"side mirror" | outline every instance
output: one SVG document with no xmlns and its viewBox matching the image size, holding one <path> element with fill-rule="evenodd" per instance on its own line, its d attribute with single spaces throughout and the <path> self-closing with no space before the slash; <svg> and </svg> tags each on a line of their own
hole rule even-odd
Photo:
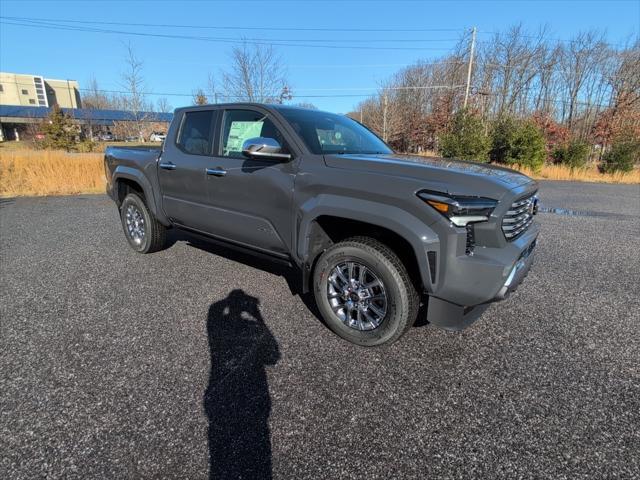
<svg viewBox="0 0 640 480">
<path fill-rule="evenodd" d="M 288 153 L 283 153 L 281 146 L 276 139 L 265 137 L 256 137 L 245 140 L 242 147 L 242 151 L 243 155 L 249 158 L 281 160 L 287 160 L 291 159 L 291 155 Z"/>
</svg>

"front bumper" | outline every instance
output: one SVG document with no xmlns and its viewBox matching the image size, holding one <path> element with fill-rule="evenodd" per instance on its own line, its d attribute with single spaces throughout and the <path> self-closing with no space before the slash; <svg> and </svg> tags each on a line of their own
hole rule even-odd
<svg viewBox="0 0 640 480">
<path fill-rule="evenodd" d="M 505 299 L 511 292 L 515 291 L 518 286 L 525 278 L 533 263 L 535 249 L 537 242 L 538 229 L 535 228 L 524 237 L 520 243 L 525 245 L 515 260 L 502 268 L 504 275 L 499 283 L 495 283 L 496 275 L 489 275 L 483 279 L 474 274 L 475 280 L 481 280 L 484 285 L 475 292 L 465 292 L 467 298 L 472 298 L 480 292 L 484 295 L 489 291 L 495 292 L 482 301 L 471 305 L 464 305 L 436 296 L 430 296 L 428 301 L 427 314 L 428 322 L 446 330 L 461 330 L 466 328 L 478 319 L 491 303 Z M 483 270 L 485 274 L 493 271 L 501 265 L 497 261 L 493 269 Z"/>
<path fill-rule="evenodd" d="M 524 280 L 533 262 L 534 255 L 534 251 L 537 241 L 537 237 L 520 256 L 516 263 L 513 267 L 507 279 L 493 300 L 496 301 L 505 299 L 511 292 L 515 290 L 520 283 Z"/>
</svg>

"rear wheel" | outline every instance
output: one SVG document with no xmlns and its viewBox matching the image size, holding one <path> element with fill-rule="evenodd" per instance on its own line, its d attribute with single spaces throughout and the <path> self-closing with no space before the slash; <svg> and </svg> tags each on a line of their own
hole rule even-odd
<svg viewBox="0 0 640 480">
<path fill-rule="evenodd" d="M 165 244 L 166 234 L 166 227 L 159 222 L 157 220 L 150 211 L 145 202 L 138 194 L 131 193 L 126 196 L 121 205 L 120 210 L 120 214 L 123 227 L 125 234 L 130 246 L 138 253 L 151 253 L 163 249 Z"/>
<path fill-rule="evenodd" d="M 327 324 L 336 334 L 353 343 L 364 346 L 372 346 L 393 343 L 415 322 L 419 304 L 419 296 L 404 266 L 396 254 L 384 244 L 374 239 L 366 237 L 355 237 L 336 244 L 323 253 L 316 265 L 314 272 L 314 295 L 318 308 Z"/>
</svg>

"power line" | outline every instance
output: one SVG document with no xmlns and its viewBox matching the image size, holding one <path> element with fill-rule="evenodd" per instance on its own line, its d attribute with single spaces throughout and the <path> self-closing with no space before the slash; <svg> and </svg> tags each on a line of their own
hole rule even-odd
<svg viewBox="0 0 640 480">
<path fill-rule="evenodd" d="M 57 30 L 78 31 L 85 32 L 109 34 L 130 35 L 134 36 L 189 40 L 205 41 L 216 43 L 247 44 L 271 46 L 315 48 L 344 49 L 369 50 L 400 50 L 423 51 L 427 50 L 440 51 L 450 50 L 450 47 L 395 47 L 381 46 L 377 47 L 371 46 L 335 45 L 302 44 L 298 43 L 284 43 L 280 41 L 259 41 L 236 39 L 230 39 L 226 37 L 212 37 L 169 34 L 164 34 L 101 29 L 96 28 L 80 27 L 51 23 L 24 23 L 1 20 L 0 24 L 34 28 L 44 28 Z"/>
<path fill-rule="evenodd" d="M 311 69 L 318 68 L 325 69 L 334 68 L 338 69 L 361 68 L 388 68 L 393 67 L 398 68 L 414 66 L 417 64 L 413 63 L 381 64 L 285 64 L 286 69 Z M 179 64 L 196 65 L 204 67 L 225 67 L 232 68 L 234 65 L 227 63 L 205 63 L 201 61 L 165 60 L 153 58 L 151 62 L 145 59 L 145 65 L 152 63 L 164 63 L 174 65 Z M 439 62 L 420 62 L 418 66 L 434 66 L 461 65 L 468 63 L 461 61 L 443 61 Z M 112 55 L 110 56 L 103 56 L 103 58 L 123 59 L 119 56 Z"/>
<path fill-rule="evenodd" d="M 612 106 L 609 104 L 604 104 L 586 101 L 577 100 L 573 101 L 552 98 L 542 99 L 542 103 L 549 103 L 569 105 L 573 104 L 576 105 L 581 105 L 590 107 L 605 108 L 609 108 Z M 491 92 L 483 92 L 482 95 L 494 96 L 498 96 L 502 95 L 501 93 Z M 531 101 L 531 95 L 526 94 L 523 99 L 527 101 Z"/>
<path fill-rule="evenodd" d="M 308 91 L 329 92 L 334 91 L 338 92 L 351 91 L 361 91 L 368 90 L 375 91 L 380 90 L 397 91 L 406 90 L 455 89 L 464 87 L 464 85 L 429 85 L 425 86 L 409 86 L 387 87 L 348 87 L 326 88 L 307 88 L 295 89 L 298 91 Z M 95 89 L 90 88 L 79 88 L 80 91 L 130 94 L 131 92 L 123 90 Z M 193 93 L 189 93 L 143 92 L 139 92 L 140 94 L 149 95 L 193 96 Z M 18 86 L 28 86 L 33 87 L 33 83 L 14 82 L 10 82 Z"/>
<path fill-rule="evenodd" d="M 385 91 L 388 90 L 392 91 L 401 90 L 419 90 L 442 89 L 455 89 L 464 87 L 466 85 L 429 85 L 425 86 L 408 86 L 386 87 L 353 87 L 324 88 L 308 88 L 296 89 L 299 91 L 336 91 L 377 90 L 381 90 Z"/>
<path fill-rule="evenodd" d="M 328 89 L 301 89 L 298 91 L 338 91 L 361 90 L 369 89 L 374 90 L 378 90 L 371 93 L 353 94 L 324 94 L 302 95 L 294 94 L 293 98 L 352 98 L 372 97 L 379 96 L 381 91 L 425 90 L 434 89 L 452 89 L 465 88 L 465 84 L 451 86 L 445 85 L 423 86 L 389 87 L 373 87 Z M 607 108 L 611 105 L 577 100 L 573 102 L 567 100 L 555 99 L 546 99 L 545 102 L 570 105 L 570 103 L 594 107 Z M 170 92 L 137 92 L 141 95 L 160 96 L 189 97 L 193 97 L 194 93 Z M 77 90 L 88 92 L 96 92 L 128 95 L 132 92 L 124 90 L 80 88 Z M 219 93 L 216 95 L 221 98 L 241 99 L 246 98 L 242 96 Z M 33 86 L 31 83 L 11 82 L 16 85 Z M 501 94 L 492 92 L 485 92 L 484 95 L 497 96 Z"/>
<path fill-rule="evenodd" d="M 539 40 L 543 42 L 547 40 L 551 40 L 558 43 L 566 43 L 570 44 L 579 41 L 579 39 L 564 39 L 556 37 L 549 37 L 545 35 L 537 35 L 517 33 L 517 37 L 519 37 Z M 631 46 L 628 44 L 619 42 L 617 43 L 612 42 L 598 41 L 598 43 L 613 47 L 618 47 L 627 48 Z M 509 35 L 509 31 L 505 32 L 490 31 L 482 30 L 477 33 L 495 35 L 500 37 L 504 37 Z M 483 44 L 490 44 L 492 40 L 484 40 L 477 42 Z"/>
<path fill-rule="evenodd" d="M 11 17 L 5 16 L 1 18 L 20 20 L 55 22 L 103 25 L 146 27 L 169 28 L 205 29 L 216 30 L 231 30 L 235 31 L 239 30 L 260 31 L 302 31 L 325 32 L 414 32 L 459 32 L 464 30 L 464 28 L 369 28 L 351 28 L 353 27 L 339 28 L 303 27 L 264 27 L 242 26 L 222 26 L 200 25 L 170 24 L 137 23 L 125 22 L 115 22 L 84 20 L 61 19 L 25 17 Z"/>
<path fill-rule="evenodd" d="M 370 43 L 375 42 L 406 43 L 429 42 L 449 42 L 458 41 L 458 38 L 409 39 L 337 39 L 316 39 L 294 38 L 288 38 L 284 39 L 272 38 L 238 37 L 206 37 L 217 40 L 248 41 L 271 42 L 301 42 L 348 43 Z M 52 25 L 70 27 L 76 29 L 87 28 L 92 30 L 96 27 L 77 27 L 73 25 L 64 25 L 55 20 L 37 19 L 33 19 L 26 17 L 18 17 L 0 16 L 2 18 L 14 22 L 25 22 L 36 25 Z M 120 24 L 116 22 L 94 22 L 99 24 L 103 23 L 116 24 Z M 135 26 L 139 24 L 122 23 L 121 25 Z"/>
</svg>

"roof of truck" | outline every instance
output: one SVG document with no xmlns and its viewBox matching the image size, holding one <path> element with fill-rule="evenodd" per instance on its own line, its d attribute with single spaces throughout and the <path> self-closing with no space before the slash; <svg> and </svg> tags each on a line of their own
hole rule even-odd
<svg viewBox="0 0 640 480">
<path fill-rule="evenodd" d="M 175 109 L 176 112 L 184 110 L 192 110 L 216 108 L 227 108 L 234 107 L 232 108 L 247 107 L 260 107 L 268 109 L 281 110 L 308 110 L 307 108 L 298 106 L 278 104 L 253 102 L 233 102 L 229 103 L 222 103 L 199 105 L 195 105 L 182 107 Z"/>
</svg>

